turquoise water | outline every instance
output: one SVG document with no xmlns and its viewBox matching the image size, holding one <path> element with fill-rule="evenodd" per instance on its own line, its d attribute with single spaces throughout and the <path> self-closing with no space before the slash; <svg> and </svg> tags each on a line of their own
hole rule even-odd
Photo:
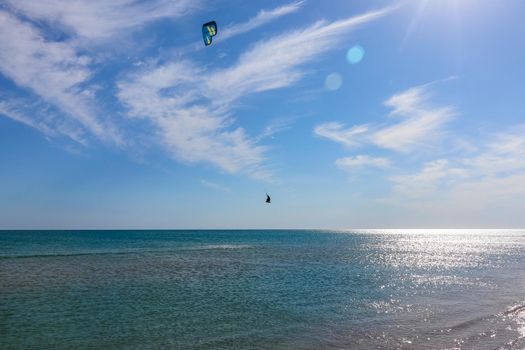
<svg viewBox="0 0 525 350">
<path fill-rule="evenodd" d="M 0 231 L 0 349 L 102 349 L 452 349 L 524 349 L 525 344 L 525 230 L 502 231 L 459 230 L 423 231 L 398 230 L 342 231 Z"/>
</svg>

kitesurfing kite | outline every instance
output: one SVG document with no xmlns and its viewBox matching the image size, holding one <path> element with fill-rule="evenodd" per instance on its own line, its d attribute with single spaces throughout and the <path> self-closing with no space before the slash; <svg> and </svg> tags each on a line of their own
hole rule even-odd
<svg viewBox="0 0 525 350">
<path fill-rule="evenodd" d="M 270 203 L 269 204 L 271 203 L 271 199 L 269 195 L 266 193 L 267 198 L 266 199 L 266 203 Z"/>
<path fill-rule="evenodd" d="M 205 44 L 205 46 L 207 46 L 211 45 L 212 41 L 212 37 L 216 35 L 217 33 L 217 25 L 215 21 L 211 21 L 204 24 L 203 23 L 202 30 L 203 40 Z"/>
</svg>

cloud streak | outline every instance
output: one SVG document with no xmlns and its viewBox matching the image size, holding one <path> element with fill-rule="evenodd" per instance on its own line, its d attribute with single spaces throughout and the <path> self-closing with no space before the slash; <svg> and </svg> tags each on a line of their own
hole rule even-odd
<svg viewBox="0 0 525 350">
<path fill-rule="evenodd" d="M 260 173 L 258 165 L 263 161 L 263 153 L 265 148 L 257 145 L 249 139 L 242 128 L 230 128 L 231 121 L 227 114 L 222 108 L 213 106 L 209 103 L 198 103 L 204 96 L 199 93 L 199 86 L 203 82 L 197 78 L 202 75 L 199 67 L 195 66 L 189 62 L 179 62 L 151 68 L 132 75 L 118 84 L 119 89 L 118 98 L 128 109 L 130 117 L 146 119 L 155 127 L 159 142 L 166 147 L 175 158 L 181 161 L 190 163 L 207 162 L 213 164 L 229 173 L 235 173 L 243 170 L 255 176 Z"/>
<path fill-rule="evenodd" d="M 330 122 L 317 125 L 314 129 L 315 134 L 341 144 L 349 148 L 353 148 L 369 144 L 385 149 L 405 153 L 430 147 L 433 143 L 439 139 L 441 128 L 456 115 L 454 108 L 447 106 L 436 107 L 429 104 L 428 84 L 412 88 L 394 95 L 385 101 L 385 105 L 392 109 L 389 116 L 397 118 L 398 122 L 388 125 L 359 125 L 347 128 L 341 122 Z"/>
<path fill-rule="evenodd" d="M 345 170 L 352 170 L 357 168 L 370 167 L 383 168 L 391 166 L 390 160 L 380 157 L 371 157 L 367 155 L 358 155 L 354 157 L 346 157 L 337 159 L 335 163 L 337 166 Z"/>
<path fill-rule="evenodd" d="M 426 147 L 431 141 L 435 141 L 442 126 L 453 118 L 456 114 L 454 110 L 451 106 L 437 107 L 432 107 L 427 104 L 428 98 L 428 91 L 426 86 L 419 86 L 393 96 L 384 103 L 393 109 L 391 114 L 402 118 L 401 122 L 397 124 L 383 128 L 375 132 L 372 138 L 372 142 L 377 146 L 402 152 L 410 151 L 417 148 Z"/>
<path fill-rule="evenodd" d="M 59 117 L 50 115 L 43 110 L 37 111 L 28 111 L 24 114 L 33 116 L 33 125 L 40 125 L 40 129 L 52 130 L 55 124 L 68 126 L 60 128 L 62 131 L 73 128 L 86 130 L 104 140 L 120 143 L 121 139 L 109 124 L 99 118 L 88 89 L 82 86 L 90 79 L 92 73 L 89 67 L 91 59 L 84 55 L 78 54 L 74 48 L 66 42 L 57 42 L 47 41 L 38 30 L 28 23 L 23 22 L 11 14 L 0 10 L 0 43 L 2 47 L 0 51 L 0 72 L 20 87 L 28 89 L 44 101 L 60 110 L 63 116 Z M 79 139 L 79 135 L 67 134 L 74 139 Z M 19 121 L 23 112 L 17 111 Z M 10 35 L 14 31 L 16 36 Z M 26 125 L 28 120 L 26 116 Z"/>
<path fill-rule="evenodd" d="M 85 1 L 81 0 L 49 0 L 45 1 L 17 0 L 6 0 L 10 8 L 35 20 L 42 20 L 54 25 L 60 24 L 64 30 L 85 39 L 94 40 L 107 39 L 124 31 L 143 26 L 153 21 L 165 18 L 178 18 L 186 15 L 200 6 L 200 1 L 194 0 L 150 0 L 146 1 L 126 0 L 114 0 L 110 1 L 100 0 Z"/>
<path fill-rule="evenodd" d="M 11 102 L 4 101 L 0 101 L 0 115 L 2 115 L 13 120 L 37 130 L 48 136 L 56 136 L 56 132 L 52 129 L 48 127 L 45 123 L 41 123 L 37 122 L 31 118 L 26 116 L 19 106 L 16 105 Z"/>
<path fill-rule="evenodd" d="M 358 136 L 364 134 L 368 132 L 368 125 L 360 125 L 349 128 L 345 128 L 344 124 L 337 122 L 331 122 L 318 125 L 314 128 L 314 133 L 319 136 L 344 145 L 349 148 L 352 148 L 359 145 Z"/>
<path fill-rule="evenodd" d="M 207 180 L 201 179 L 201 184 L 206 187 L 214 190 L 227 193 L 231 192 L 231 189 L 229 188 L 218 184 Z"/>
<path fill-rule="evenodd" d="M 296 12 L 304 5 L 304 1 L 295 1 L 297 2 L 290 3 L 271 10 L 262 10 L 254 17 L 245 22 L 226 26 L 221 32 L 220 40 L 226 40 L 253 30 L 286 15 Z"/>
</svg>

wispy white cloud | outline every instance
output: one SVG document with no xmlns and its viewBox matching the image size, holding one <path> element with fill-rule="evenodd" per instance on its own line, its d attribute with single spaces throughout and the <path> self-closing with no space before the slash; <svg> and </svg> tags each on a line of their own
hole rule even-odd
<svg viewBox="0 0 525 350">
<path fill-rule="evenodd" d="M 515 127 L 513 132 L 501 133 L 495 136 L 493 141 L 488 144 L 485 151 L 474 157 L 461 160 L 463 165 L 472 169 L 479 174 L 497 176 L 503 174 L 511 174 L 520 171 L 525 171 L 525 125 Z"/>
<path fill-rule="evenodd" d="M 206 187 L 211 188 L 211 189 L 223 192 L 231 192 L 231 189 L 225 186 L 223 186 L 213 182 L 207 180 L 201 179 L 200 183 Z"/>
<path fill-rule="evenodd" d="M 54 130 L 50 128 L 44 123 L 38 122 L 27 116 L 21 111 L 19 106 L 17 106 L 10 102 L 6 101 L 0 101 L 0 114 L 6 117 L 30 127 L 35 129 L 49 136 L 55 136 L 56 134 Z"/>
<path fill-rule="evenodd" d="M 477 154 L 470 157 L 457 157 L 450 159 L 442 159 L 425 163 L 422 168 L 414 173 L 396 176 L 390 178 L 394 185 L 390 200 L 399 203 L 413 203 L 417 205 L 424 203 L 426 207 L 434 209 L 440 206 L 448 206 L 460 212 L 468 211 L 469 209 L 478 210 L 505 203 L 525 209 L 522 199 L 525 192 L 525 144 L 523 137 L 525 126 L 517 126 L 513 131 L 497 134 L 490 140 L 481 145 L 482 150 Z"/>
<path fill-rule="evenodd" d="M 228 172 L 235 173 L 242 170 L 256 176 L 261 174 L 259 165 L 263 160 L 264 147 L 257 145 L 249 139 L 242 128 L 231 128 L 231 121 L 226 112 L 223 108 L 213 106 L 209 103 L 197 103 L 204 97 L 199 92 L 199 85 L 203 82 L 199 78 L 201 69 L 188 62 L 179 62 L 161 66 L 157 66 L 132 75 L 118 84 L 119 89 L 118 97 L 128 108 L 130 117 L 143 118 L 150 121 L 157 129 L 158 141 L 166 147 L 176 159 L 190 163 L 203 162 L 211 163 Z"/>
<path fill-rule="evenodd" d="M 259 166 L 264 159 L 263 154 L 265 147 L 255 144 L 246 134 L 243 128 L 227 129 L 227 125 L 222 118 L 209 116 L 210 111 L 196 107 L 187 109 L 180 109 L 169 117 L 159 119 L 157 124 L 162 132 L 160 136 L 176 158 L 183 161 L 192 162 L 209 162 L 230 173 L 235 173 L 243 171 L 255 177 L 260 177 L 262 173 Z"/>
<path fill-rule="evenodd" d="M 279 118 L 270 121 L 265 127 L 261 133 L 254 139 L 259 142 L 267 138 L 273 138 L 275 134 L 288 130 L 293 122 L 293 118 Z"/>
<path fill-rule="evenodd" d="M 318 125 L 314 128 L 314 133 L 320 136 L 349 147 L 355 147 L 360 145 L 371 144 L 386 149 L 402 152 L 408 152 L 427 148 L 439 139 L 441 128 L 456 115 L 453 107 L 447 106 L 434 107 L 428 103 L 429 93 L 428 84 L 412 88 L 391 97 L 384 104 L 392 109 L 390 116 L 398 118 L 402 120 L 389 125 L 359 125 L 347 128 L 340 122 L 331 122 Z"/>
<path fill-rule="evenodd" d="M 415 174 L 391 177 L 391 180 L 394 184 L 393 191 L 398 194 L 409 197 L 423 197 L 434 194 L 437 191 L 444 186 L 449 186 L 453 183 L 466 177 L 469 173 L 464 169 L 451 166 L 446 158 L 433 161 L 424 164 L 422 169 Z"/>
<path fill-rule="evenodd" d="M 399 93 L 392 96 L 384 102 L 385 105 L 392 108 L 391 115 L 409 115 L 420 111 L 422 102 L 428 99 L 428 93 L 427 88 L 428 84 L 427 84 L 414 87 Z"/>
<path fill-rule="evenodd" d="M 98 115 L 99 111 L 95 108 L 88 89 L 82 86 L 90 79 L 92 73 L 89 68 L 90 58 L 84 55 L 78 54 L 74 48 L 66 42 L 57 42 L 47 41 L 39 31 L 29 23 L 23 22 L 14 16 L 4 11 L 0 10 L 0 71 L 5 76 L 9 78 L 21 88 L 27 88 L 43 100 L 59 109 L 66 118 L 59 118 L 61 125 L 67 123 L 79 126 L 102 139 L 120 143 L 121 139 L 108 123 L 103 121 Z M 43 112 L 43 114 L 31 113 L 33 120 L 32 125 L 40 125 L 40 130 L 55 128 L 52 124 L 55 119 Z M 17 111 L 19 117 L 24 113 Z"/>
<path fill-rule="evenodd" d="M 336 165 L 345 170 L 352 170 L 356 168 L 370 167 L 383 168 L 388 167 L 392 164 L 387 158 L 377 157 L 371 157 L 367 155 L 358 155 L 354 157 L 346 157 L 337 159 L 335 163 Z"/>
<path fill-rule="evenodd" d="M 374 144 L 380 147 L 405 152 L 418 148 L 425 148 L 431 141 L 435 141 L 439 136 L 440 128 L 457 114 L 451 106 L 437 107 L 428 106 L 428 92 L 426 86 L 419 86 L 393 96 L 384 103 L 393 109 L 391 114 L 399 116 L 404 119 L 401 122 L 381 129 L 377 131 L 372 135 L 371 139 Z"/>
<path fill-rule="evenodd" d="M 351 148 L 360 144 L 356 136 L 364 134 L 368 132 L 368 125 L 359 125 L 349 128 L 345 128 L 344 124 L 337 122 L 330 122 L 317 125 L 314 129 L 314 133 L 319 136 L 323 137 L 342 144 L 347 147 Z"/>
<path fill-rule="evenodd" d="M 262 10 L 254 17 L 245 22 L 226 26 L 225 28 L 221 30 L 220 40 L 225 40 L 238 35 L 246 33 L 288 14 L 294 13 L 300 9 L 304 3 L 304 1 L 295 1 L 297 2 L 290 3 L 271 10 Z"/>
<path fill-rule="evenodd" d="M 51 106 L 44 102 L 33 102 L 27 99 L 17 99 L 11 98 L 2 100 L 4 96 L 0 95 L 0 116 L 3 116 L 32 128 L 42 133 L 47 137 L 55 137 L 64 136 L 77 143 L 84 146 L 88 145 L 85 132 L 80 125 L 70 122 L 67 118 L 63 118 L 60 113 L 54 112 Z"/>
<path fill-rule="evenodd" d="M 117 85 L 119 89 L 117 96 L 129 109 L 128 116 L 140 118 L 156 119 L 168 116 L 171 112 L 187 106 L 192 103 L 197 99 L 202 98 L 202 94 L 198 90 L 199 84 L 202 84 L 204 80 L 203 68 L 195 65 L 189 61 L 181 61 L 160 65 L 145 66 L 142 70 L 132 74 L 129 74 L 126 78 L 119 81 Z"/>
<path fill-rule="evenodd" d="M 230 173 L 243 172 L 256 177 L 266 177 L 270 175 L 263 165 L 266 148 L 257 143 L 265 137 L 250 138 L 243 128 L 234 126 L 235 120 L 233 116 L 236 101 L 249 94 L 286 87 L 298 82 L 304 73 L 301 66 L 336 46 L 338 42 L 347 36 L 349 31 L 367 22 L 377 19 L 390 12 L 393 8 L 386 8 L 381 10 L 330 23 L 319 22 L 309 27 L 284 34 L 257 43 L 249 49 L 231 66 L 219 69 L 212 69 L 186 61 L 182 61 L 165 64 L 146 66 L 136 73 L 129 75 L 118 83 L 118 98 L 127 107 L 130 117 L 148 119 L 157 129 L 160 141 L 176 159 L 195 163 L 199 162 L 210 163 Z"/>
<path fill-rule="evenodd" d="M 179 18 L 198 8 L 201 2 L 197 0 L 150 0 L 146 1 L 128 0 L 114 0 L 110 1 L 100 0 L 51 0 L 43 1 L 21 0 L 5 0 L 10 8 L 33 19 L 42 20 L 54 25 L 61 25 L 63 29 L 81 37 L 89 39 L 106 39 L 123 31 L 139 27 L 153 21 L 165 18 Z"/>
</svg>

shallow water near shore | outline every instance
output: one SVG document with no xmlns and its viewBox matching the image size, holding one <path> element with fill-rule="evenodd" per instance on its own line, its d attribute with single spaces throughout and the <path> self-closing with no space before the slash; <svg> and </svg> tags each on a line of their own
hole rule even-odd
<svg viewBox="0 0 525 350">
<path fill-rule="evenodd" d="M 145 231 L 0 231 L 0 349 L 53 348 L 208 349 L 525 349 L 525 230 L 357 230 L 353 231 L 255 230 Z"/>
</svg>

